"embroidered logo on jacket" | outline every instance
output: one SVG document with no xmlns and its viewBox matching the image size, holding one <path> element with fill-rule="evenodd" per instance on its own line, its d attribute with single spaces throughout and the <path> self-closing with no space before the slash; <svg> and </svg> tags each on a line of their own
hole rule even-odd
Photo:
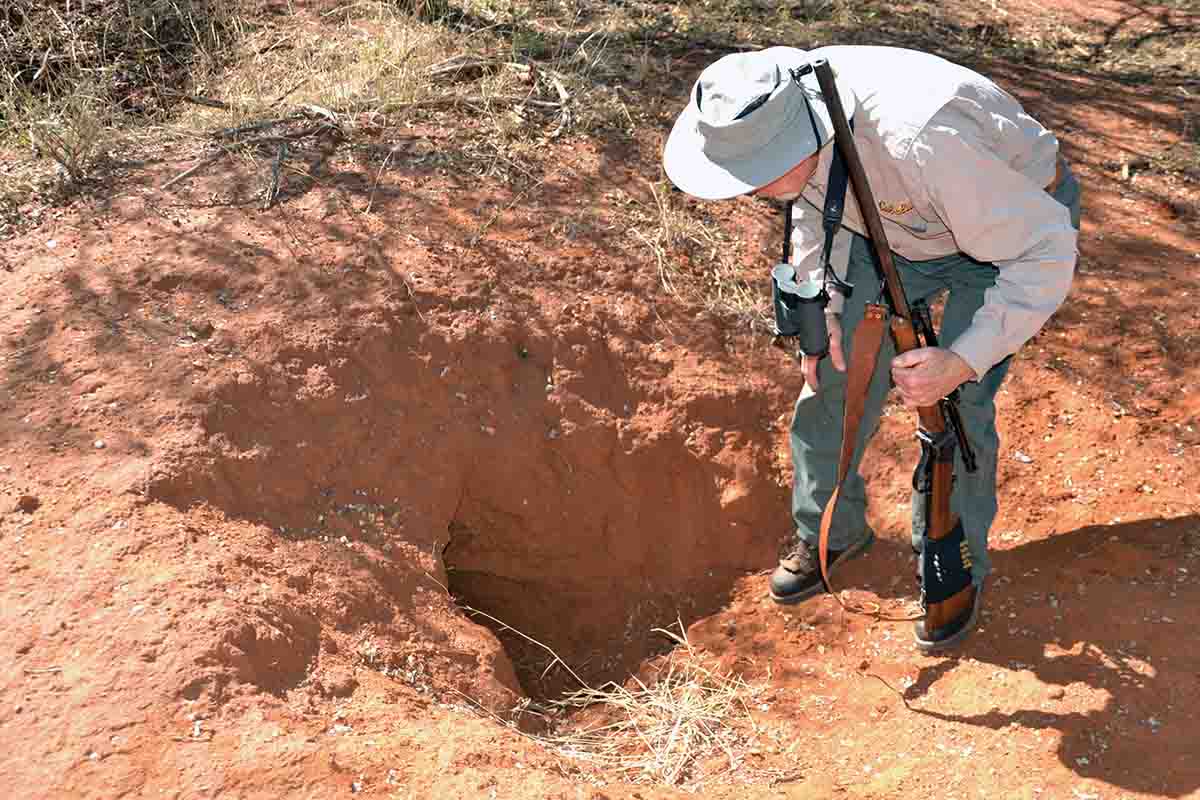
<svg viewBox="0 0 1200 800">
<path fill-rule="evenodd" d="M 906 201 L 898 203 L 890 203 L 883 201 L 879 201 L 878 205 L 882 213 L 895 216 L 906 214 L 913 210 L 914 206 L 911 202 Z"/>
</svg>

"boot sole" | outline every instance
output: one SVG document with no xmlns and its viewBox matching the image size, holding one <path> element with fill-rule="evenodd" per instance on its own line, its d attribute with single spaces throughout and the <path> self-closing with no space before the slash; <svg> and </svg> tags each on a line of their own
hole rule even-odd
<svg viewBox="0 0 1200 800">
<path fill-rule="evenodd" d="M 828 565 L 829 575 L 832 579 L 835 568 L 845 562 L 863 554 L 870 549 L 876 539 L 873 532 L 866 537 L 848 548 L 834 561 Z M 780 605 L 795 605 L 824 591 L 824 586 L 819 581 L 815 586 L 797 593 L 786 595 L 778 595 L 773 591 L 769 589 L 769 595 L 774 602 Z"/>
<path fill-rule="evenodd" d="M 971 634 L 974 630 L 982 605 L 983 586 L 981 585 L 977 588 L 975 601 L 972 608 L 971 614 L 963 628 L 952 636 L 940 641 L 922 640 L 914 634 L 914 640 L 918 649 L 923 653 L 930 654 L 939 652 L 954 648 Z"/>
</svg>

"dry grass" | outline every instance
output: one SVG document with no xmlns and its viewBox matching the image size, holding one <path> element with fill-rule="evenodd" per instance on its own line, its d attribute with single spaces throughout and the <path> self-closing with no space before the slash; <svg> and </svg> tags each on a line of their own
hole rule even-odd
<svg viewBox="0 0 1200 800">
<path fill-rule="evenodd" d="M 656 628 L 678 645 L 650 683 L 633 676 L 626 685 L 610 683 L 596 689 L 584 687 L 555 704 L 566 711 L 585 711 L 589 718 L 601 720 L 592 724 L 569 723 L 566 729 L 542 739 L 542 743 L 560 755 L 612 778 L 633 782 L 692 787 L 738 769 L 747 750 L 753 748 L 758 734 L 748 708 L 767 687 L 763 684 L 749 684 L 738 675 L 721 672 L 704 664 L 700 654 L 693 649 L 680 622 L 677 633 Z"/>
<path fill-rule="evenodd" d="M 653 258 L 663 290 L 668 295 L 703 306 L 716 313 L 730 317 L 753 330 L 770 330 L 769 302 L 762 291 L 745 280 L 737 263 L 745 244 L 714 223 L 700 210 L 687 207 L 691 204 L 663 182 L 649 185 L 655 205 L 649 206 L 618 190 L 608 195 L 622 207 L 628 223 L 627 234 Z"/>
<path fill-rule="evenodd" d="M 91 160 L 99 153 L 106 133 L 121 126 L 123 117 L 152 118 L 167 112 L 194 76 L 215 69 L 226 46 L 237 36 L 242 24 L 230 10 L 232 4 L 205 0 L 95 0 L 85 3 L 62 0 L 10 0 L 0 15 L 0 145 L 28 147 L 57 161 L 74 181 L 82 179 Z"/>
<path fill-rule="evenodd" d="M 674 649 L 659 660 L 653 678 L 645 680 L 633 675 L 625 685 L 610 682 L 594 689 L 549 646 L 487 613 L 467 605 L 458 606 L 469 616 L 485 620 L 494 631 L 511 633 L 545 652 L 551 659 L 545 670 L 561 667 L 580 688 L 547 705 L 526 701 L 512 711 L 514 719 L 531 712 L 541 716 L 552 729 L 535 735 L 522 730 L 513 719 L 503 719 L 468 696 L 454 690 L 475 711 L 484 714 L 570 762 L 578 770 L 606 782 L 616 778 L 636 783 L 652 783 L 696 789 L 706 781 L 723 779 L 741 770 L 743 778 L 778 779 L 776 774 L 755 774 L 743 768 L 744 756 L 757 750 L 760 733 L 749 710 L 769 688 L 769 681 L 751 685 L 739 675 L 706 664 L 702 655 L 689 641 L 683 621 L 677 618 L 675 630 L 653 629 L 673 642 Z M 448 594 L 450 589 L 427 572 L 426 577 Z"/>
</svg>

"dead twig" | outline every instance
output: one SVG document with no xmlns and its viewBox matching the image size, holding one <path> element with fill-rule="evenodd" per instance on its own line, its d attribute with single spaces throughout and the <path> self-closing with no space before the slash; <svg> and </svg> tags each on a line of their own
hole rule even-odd
<svg viewBox="0 0 1200 800">
<path fill-rule="evenodd" d="M 269 107 L 273 108 L 308 82 L 309 78 L 310 77 L 306 76 L 289 89 L 280 95 L 273 101 L 270 103 Z"/>
<path fill-rule="evenodd" d="M 274 163 L 272 169 L 271 179 L 268 185 L 264 199 L 263 210 L 267 210 L 271 208 L 279 194 L 280 177 L 283 161 L 287 154 L 287 150 L 288 146 L 286 141 L 280 142 Z"/>
<path fill-rule="evenodd" d="M 232 107 L 229 103 L 204 96 L 184 94 L 167 89 L 166 93 L 180 100 L 193 104 L 225 110 L 230 110 Z"/>
<path fill-rule="evenodd" d="M 172 178 L 161 186 L 159 190 L 165 190 L 177 183 L 191 176 L 200 170 L 214 163 L 227 155 L 227 151 L 221 149 L 221 151 L 197 163 L 190 168 Z"/>
<path fill-rule="evenodd" d="M 480 228 L 468 243 L 468 248 L 473 248 L 499 218 L 500 216 L 509 211 L 524 199 L 529 193 L 543 184 L 549 178 L 542 178 L 535 183 L 525 188 L 504 207 L 496 211 Z"/>
<path fill-rule="evenodd" d="M 370 193 L 369 201 L 364 213 L 370 213 L 373 205 L 378 184 L 383 172 L 386 170 L 387 165 L 395 151 L 393 147 L 388 152 L 377 174 Z"/>
<path fill-rule="evenodd" d="M 28 675 L 61 673 L 64 669 L 58 665 L 53 667 L 41 668 L 25 668 L 24 673 Z"/>
</svg>

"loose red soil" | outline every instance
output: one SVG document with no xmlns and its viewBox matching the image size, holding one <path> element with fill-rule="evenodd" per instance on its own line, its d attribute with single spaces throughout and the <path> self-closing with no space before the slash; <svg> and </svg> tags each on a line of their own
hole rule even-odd
<svg viewBox="0 0 1200 800">
<path fill-rule="evenodd" d="M 186 154 L 115 177 L 102 197 L 76 202 L 2 248 L 0 324 L 0 784 L 6 797 L 124 797 L 669 798 L 681 790 L 595 777 L 489 715 L 538 731 L 537 716 L 512 710 L 575 687 L 541 642 L 591 684 L 653 674 L 670 642 L 652 630 L 683 621 L 696 654 L 765 687 L 747 713 L 759 744 L 690 774 L 702 797 L 1198 797 L 1200 643 L 1192 629 L 1200 602 L 1200 493 L 1191 467 L 1200 446 L 1197 353 L 1200 337 L 1197 180 L 1147 169 L 1123 179 L 1122 164 L 1181 142 L 1182 93 L 1020 63 L 985 66 L 1058 130 L 1086 190 L 1079 275 L 1069 303 L 1022 352 L 999 399 L 1001 511 L 992 534 L 997 570 L 979 629 L 956 657 L 921 657 L 909 643 L 915 587 L 907 544 L 909 473 L 916 459 L 912 412 L 892 405 L 865 463 L 879 543 L 836 577 L 849 600 L 878 614 L 845 613 L 827 596 L 784 610 L 765 599 L 764 577 L 788 528 L 786 430 L 799 370 L 766 340 L 663 290 L 650 250 L 625 231 L 629 201 L 652 207 L 662 129 L 617 146 L 584 139 L 546 145 L 547 180 L 528 192 L 456 176 L 425 157 L 452 140 L 452 130 L 415 130 L 424 147 L 397 151 L 386 174 L 338 149 L 310 155 L 317 184 L 262 212 L 253 201 L 256 176 L 226 167 L 164 192 L 155 187 L 192 164 Z M 746 278 L 762 283 L 779 224 L 765 204 L 743 199 L 707 207 L 715 222 L 745 243 Z M 1056 4 L 1059 15 L 1119 13 L 1126 4 Z"/>
</svg>

